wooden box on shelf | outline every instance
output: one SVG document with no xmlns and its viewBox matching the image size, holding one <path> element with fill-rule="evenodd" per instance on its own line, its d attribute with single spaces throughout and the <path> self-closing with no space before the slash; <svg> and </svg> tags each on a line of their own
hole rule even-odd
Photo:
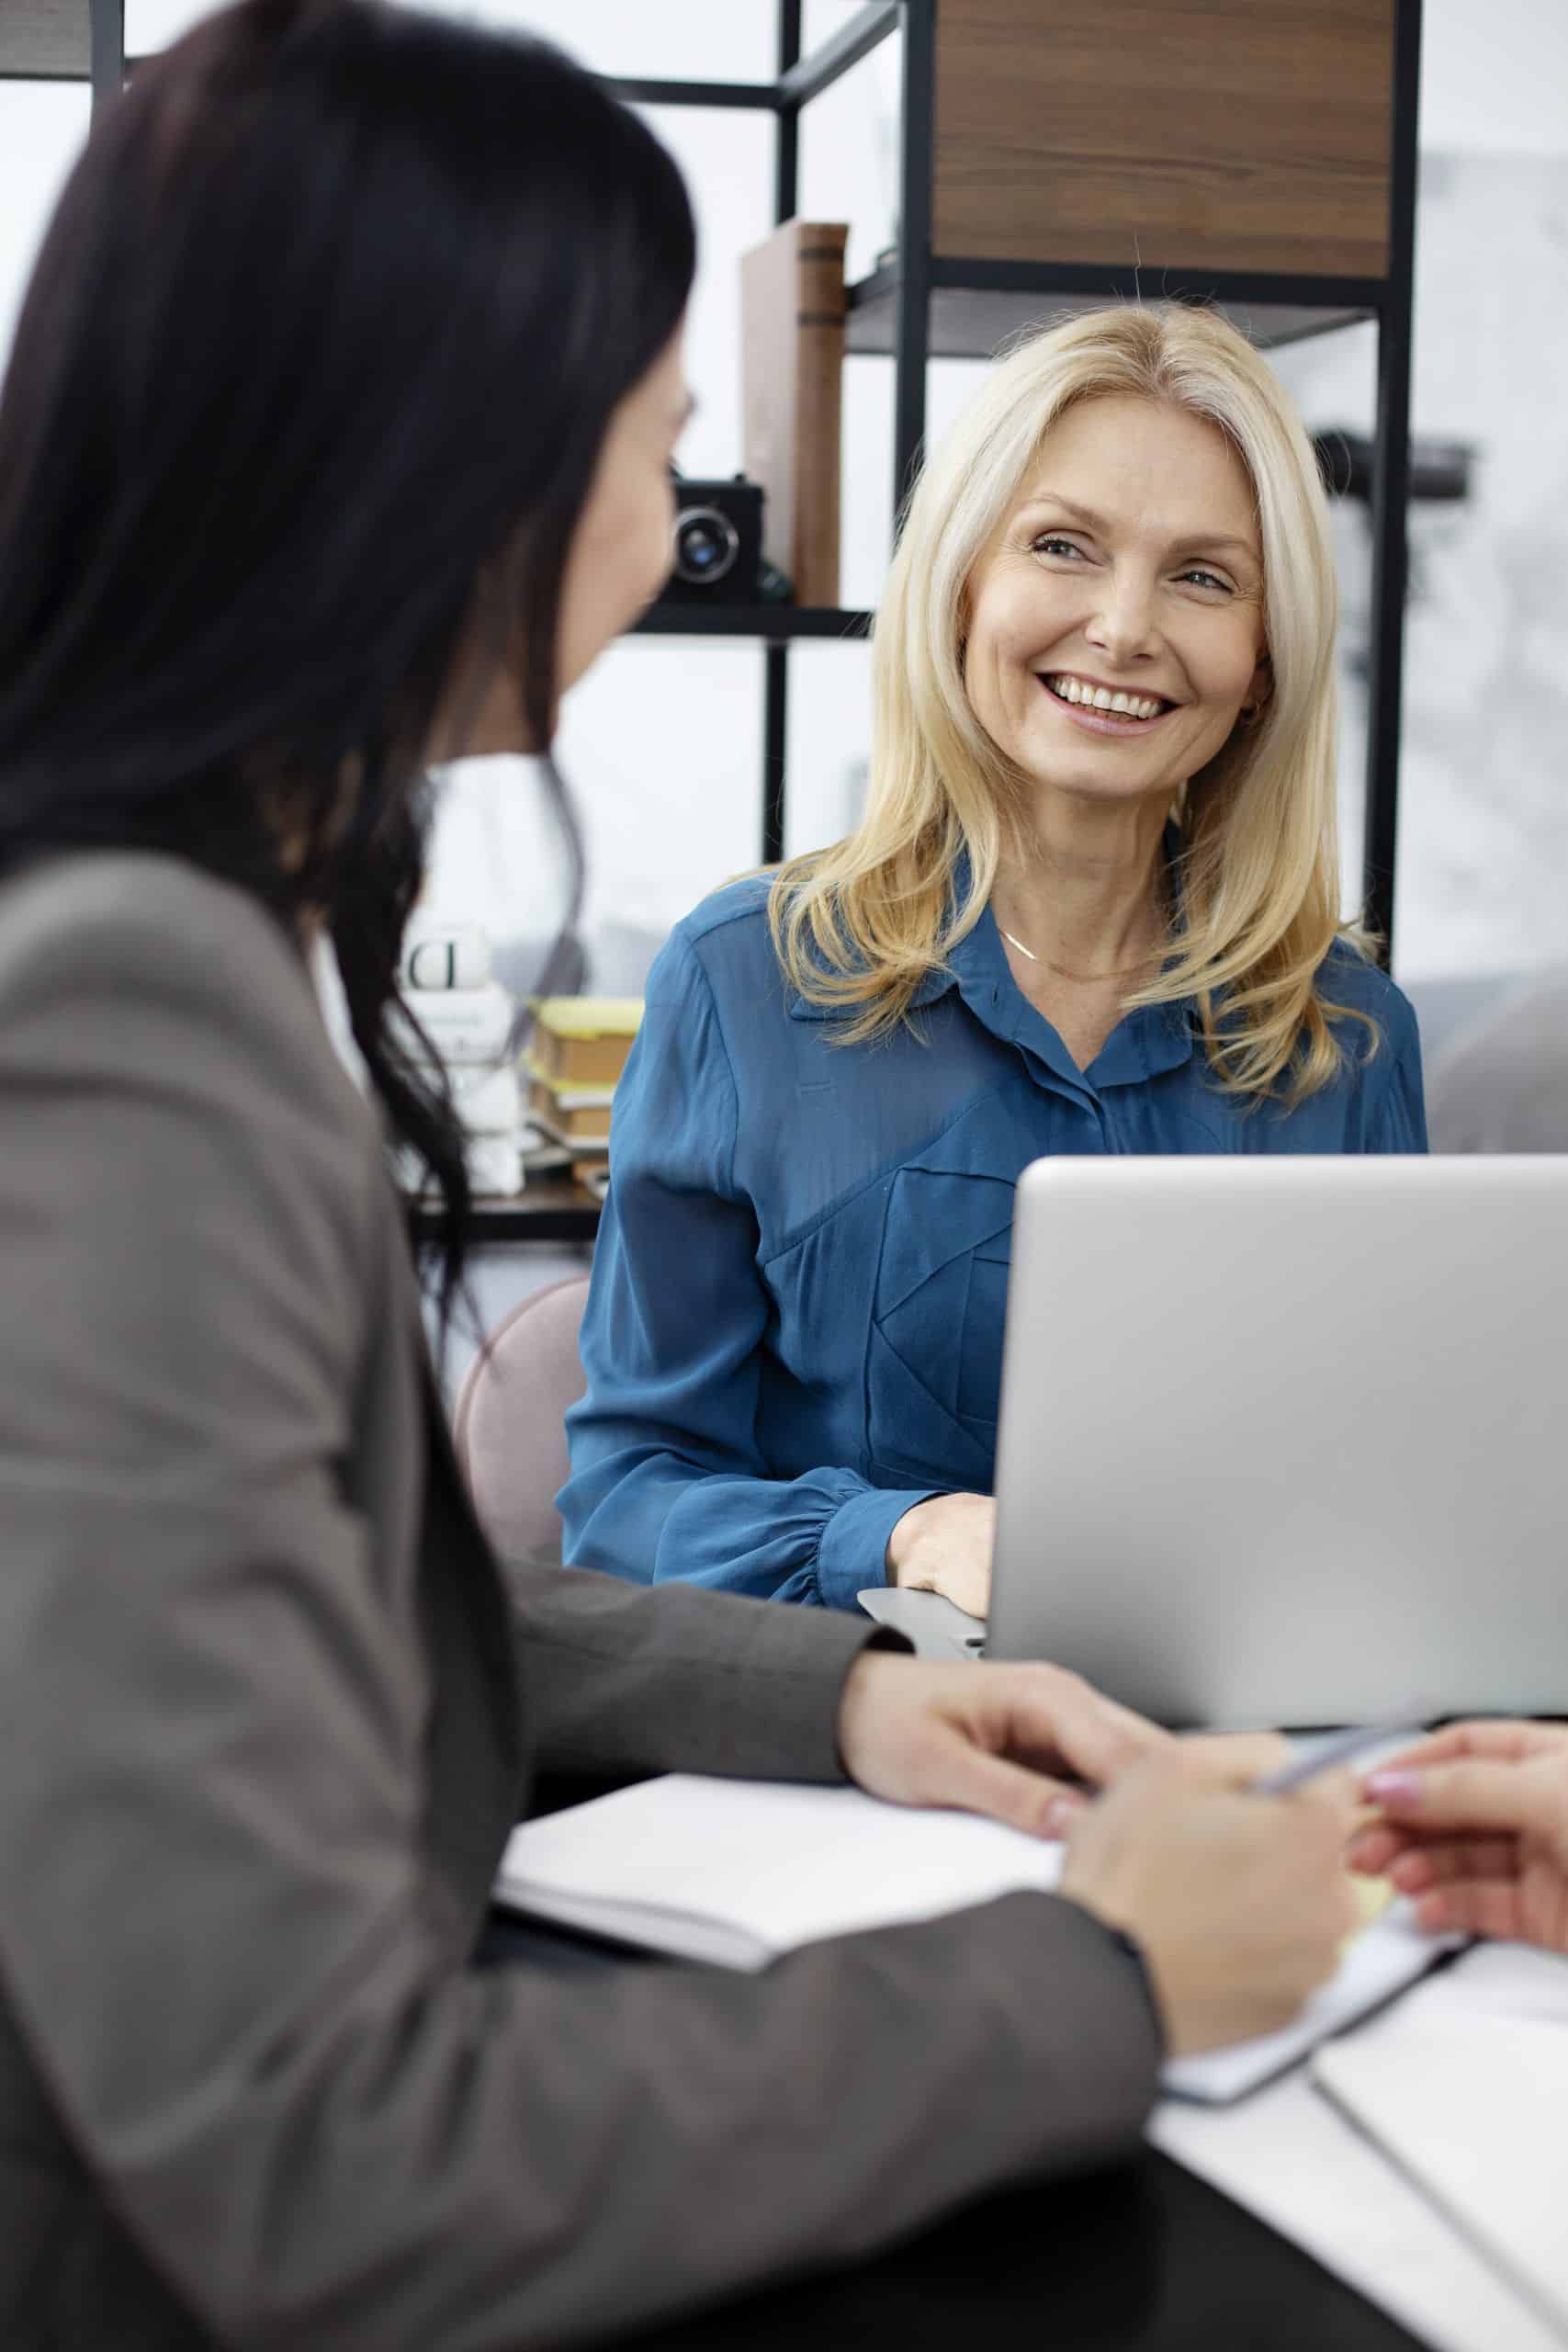
<svg viewBox="0 0 1568 2352">
<path fill-rule="evenodd" d="M 931 250 L 939 255 L 1204 270 L 1374 277 L 1388 274 L 1394 0 L 942 0 L 936 20 Z"/>
</svg>

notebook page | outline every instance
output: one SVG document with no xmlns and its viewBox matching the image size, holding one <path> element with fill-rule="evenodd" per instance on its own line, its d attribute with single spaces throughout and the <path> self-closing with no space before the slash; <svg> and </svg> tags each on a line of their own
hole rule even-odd
<svg viewBox="0 0 1568 2352">
<path fill-rule="evenodd" d="M 852 1788 L 821 1788 L 669 1775 L 520 1826 L 508 1843 L 496 1884 L 497 1899 L 513 1907 L 696 1957 L 756 1968 L 797 1944 L 887 1924 L 933 1917 L 1021 1889 L 1051 1889 L 1060 1872 L 1062 1849 L 967 1814 L 891 1805 Z"/>
</svg>

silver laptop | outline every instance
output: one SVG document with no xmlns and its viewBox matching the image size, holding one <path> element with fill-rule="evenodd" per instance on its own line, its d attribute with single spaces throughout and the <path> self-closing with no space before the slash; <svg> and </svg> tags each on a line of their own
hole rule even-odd
<svg viewBox="0 0 1568 2352">
<path fill-rule="evenodd" d="M 1187 1158 L 1039 1160 L 1018 1184 L 998 1430 L 997 1552 L 987 1626 L 929 1594 L 868 1593 L 874 1614 L 908 1626 L 928 1654 L 1055 1659 L 1166 1724 L 1305 1725 L 1477 1711 L 1568 1713 L 1568 1158 Z"/>
</svg>

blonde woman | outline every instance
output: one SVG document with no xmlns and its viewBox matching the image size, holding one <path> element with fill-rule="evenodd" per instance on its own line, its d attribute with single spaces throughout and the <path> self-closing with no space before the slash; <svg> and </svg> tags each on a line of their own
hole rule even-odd
<svg viewBox="0 0 1568 2352">
<path fill-rule="evenodd" d="M 1418 1151 L 1426 1148 L 1417 1039 L 1409 1005 L 1337 918 L 1335 593 L 1323 494 L 1310 446 L 1281 387 L 1243 338 L 1213 315 L 1178 307 L 1108 309 L 1038 336 L 998 365 L 915 492 L 875 632 L 875 738 L 865 820 L 838 845 L 718 893 L 679 926 L 650 978 L 646 1023 L 617 1101 L 613 1179 L 582 1340 L 589 1391 L 570 1420 L 572 1475 L 562 1495 L 570 1560 L 645 1580 L 674 1577 L 839 1608 L 882 1579 L 939 1590 L 976 1614 L 988 1601 L 995 1427 L 1013 1184 L 1043 1153 Z"/>
</svg>

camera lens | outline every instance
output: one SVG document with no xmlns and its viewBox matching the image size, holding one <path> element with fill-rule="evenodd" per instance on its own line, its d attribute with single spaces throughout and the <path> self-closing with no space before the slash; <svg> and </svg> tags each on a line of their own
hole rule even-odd
<svg viewBox="0 0 1568 2352">
<path fill-rule="evenodd" d="M 739 535 L 730 520 L 716 508 L 695 507 L 679 513 L 674 528 L 674 572 L 679 579 L 692 585 L 709 585 L 724 578 L 736 563 L 739 548 Z"/>
</svg>

